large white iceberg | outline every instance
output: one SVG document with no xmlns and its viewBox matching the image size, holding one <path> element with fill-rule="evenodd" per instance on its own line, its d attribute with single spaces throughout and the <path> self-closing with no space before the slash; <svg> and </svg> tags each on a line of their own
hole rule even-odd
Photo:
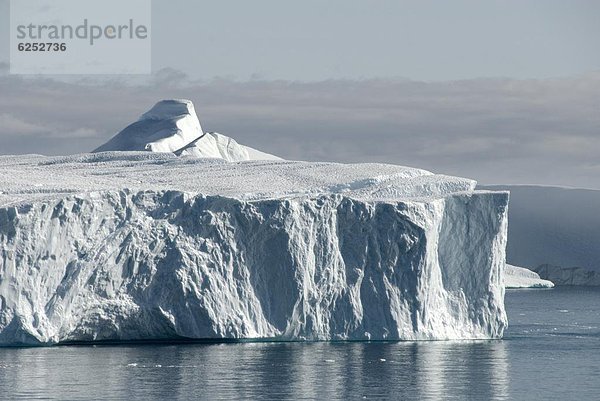
<svg viewBox="0 0 600 401">
<path fill-rule="evenodd" d="M 275 161 L 228 162 L 223 159 L 180 157 L 172 153 L 132 152 L 107 152 L 60 157 L 0 156 L 0 344 L 52 344 L 71 341 L 166 339 L 387 340 L 484 339 L 501 337 L 507 321 L 504 305 L 504 275 L 508 193 L 475 190 L 472 180 L 433 174 L 423 170 L 383 164 L 346 164 Z"/>
</svg>

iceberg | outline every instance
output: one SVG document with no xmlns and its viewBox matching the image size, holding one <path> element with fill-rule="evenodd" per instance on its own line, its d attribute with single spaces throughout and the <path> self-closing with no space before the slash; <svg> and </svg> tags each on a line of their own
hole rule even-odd
<svg viewBox="0 0 600 401">
<path fill-rule="evenodd" d="M 117 151 L 135 151 L 172 152 L 180 156 L 185 156 L 211 158 L 219 158 L 229 161 L 258 160 L 275 160 L 280 158 L 273 155 L 259 151 L 250 147 L 238 144 L 233 138 L 214 132 L 204 133 L 191 101 L 185 99 L 162 100 L 137 120 L 125 128 L 106 143 L 94 150 L 94 152 Z"/>
<path fill-rule="evenodd" d="M 530 288 L 553 288 L 554 284 L 552 281 L 541 279 L 539 274 L 526 268 L 515 266 L 507 264 L 505 267 L 505 288 L 509 289 Z"/>
<path fill-rule="evenodd" d="M 500 338 L 508 322 L 504 306 L 504 279 L 508 192 L 475 190 L 474 180 L 435 174 L 424 170 L 385 164 L 346 164 L 272 160 L 229 161 L 222 157 L 194 157 L 175 154 L 190 137 L 180 141 L 175 134 L 147 140 L 134 139 L 145 151 L 111 151 L 59 157 L 31 156 L 0 156 L 0 345 L 48 345 L 72 342 L 197 339 L 344 340 L 423 340 Z M 145 146 L 158 140 L 161 146 Z"/>
</svg>

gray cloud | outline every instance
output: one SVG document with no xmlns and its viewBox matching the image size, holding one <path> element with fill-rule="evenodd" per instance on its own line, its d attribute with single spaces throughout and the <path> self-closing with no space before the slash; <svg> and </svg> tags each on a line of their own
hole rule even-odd
<svg viewBox="0 0 600 401">
<path fill-rule="evenodd" d="M 600 74 L 594 73 L 571 78 L 538 80 L 485 79 L 435 83 L 394 80 L 328 81 L 313 83 L 256 80 L 242 83 L 219 79 L 206 82 L 194 82 L 176 70 L 164 70 L 152 77 L 150 81 L 134 83 L 117 79 L 98 82 L 77 80 L 61 81 L 0 75 L 0 154 L 23 153 L 64 154 L 88 151 L 102 143 L 162 98 L 184 97 L 193 100 L 204 128 L 233 136 L 241 142 L 290 159 L 387 162 L 421 167 L 445 173 L 472 177 L 486 183 L 529 183 L 600 188 L 598 160 L 600 153 Z"/>
<path fill-rule="evenodd" d="M 20 119 L 9 114 L 0 114 L 0 126 L 2 130 L 7 132 L 11 132 L 15 135 L 19 135 L 24 136 L 32 135 L 44 133 L 46 131 L 43 127 Z"/>
</svg>

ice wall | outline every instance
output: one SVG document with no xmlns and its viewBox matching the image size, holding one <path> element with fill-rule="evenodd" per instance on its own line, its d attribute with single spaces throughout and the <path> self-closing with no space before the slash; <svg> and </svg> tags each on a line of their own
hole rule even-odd
<svg viewBox="0 0 600 401">
<path fill-rule="evenodd" d="M 270 162 L 220 163 L 216 161 L 188 161 L 166 156 L 147 158 L 128 153 L 60 158 L 0 159 L 0 183 L 6 192 L 0 198 L 0 344 L 50 344 L 73 341 L 192 338 L 196 339 L 269 338 L 281 340 L 376 340 L 481 339 L 501 337 L 507 321 L 503 302 L 508 193 L 473 191 L 473 181 L 436 175 L 420 170 L 387 165 L 344 165 L 321 163 Z M 66 177 L 73 188 L 59 187 Z"/>
</svg>

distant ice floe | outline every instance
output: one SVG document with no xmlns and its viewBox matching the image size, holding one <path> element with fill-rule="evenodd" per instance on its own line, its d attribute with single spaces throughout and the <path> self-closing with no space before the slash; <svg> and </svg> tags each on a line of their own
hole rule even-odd
<svg viewBox="0 0 600 401">
<path fill-rule="evenodd" d="M 510 289 L 523 288 L 551 288 L 555 286 L 551 281 L 542 279 L 540 277 L 537 273 L 528 269 L 507 264 L 505 268 L 505 287 Z"/>
</svg>

